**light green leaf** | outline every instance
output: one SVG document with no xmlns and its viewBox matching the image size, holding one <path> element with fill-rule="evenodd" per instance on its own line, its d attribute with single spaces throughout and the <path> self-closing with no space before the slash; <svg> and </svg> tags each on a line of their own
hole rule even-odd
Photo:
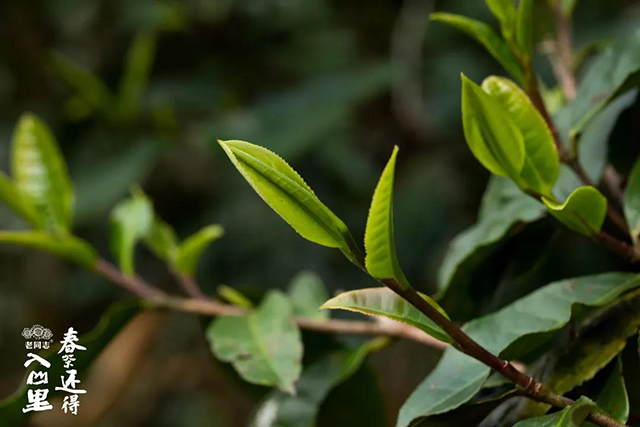
<svg viewBox="0 0 640 427">
<path fill-rule="evenodd" d="M 635 86 L 635 81 L 640 71 L 640 30 L 636 30 L 630 37 L 618 41 L 607 47 L 593 62 L 581 83 L 575 99 L 570 106 L 571 113 L 572 133 L 577 134 L 582 132 L 587 124 L 609 103 L 618 96 Z"/>
<path fill-rule="evenodd" d="M 139 113 L 141 109 L 142 98 L 147 87 L 150 73 L 156 49 L 156 33 L 149 31 L 140 31 L 136 36 L 128 50 L 127 55 L 125 70 L 121 80 L 118 95 L 118 112 L 121 119 L 127 120 L 134 119 Z"/>
<path fill-rule="evenodd" d="M 135 274 L 134 250 L 137 243 L 148 235 L 152 227 L 154 219 L 153 207 L 151 202 L 143 193 L 136 193 L 129 198 L 119 203 L 111 212 L 110 227 L 110 245 L 113 256 L 117 259 L 119 265 L 123 273 L 127 275 L 131 275 Z"/>
<path fill-rule="evenodd" d="M 583 396 L 572 405 L 560 411 L 553 414 L 541 417 L 531 418 L 518 423 L 513 427 L 580 427 L 590 414 L 590 413 L 596 409 L 595 403 L 586 397 Z"/>
<path fill-rule="evenodd" d="M 147 247 L 160 259 L 164 261 L 171 261 L 177 248 L 177 240 L 175 232 L 172 227 L 156 215 L 155 215 L 146 235 L 143 236 L 143 240 Z"/>
<path fill-rule="evenodd" d="M 530 58 L 533 45 L 534 4 L 535 0 L 521 0 L 517 10 L 516 27 L 516 41 L 521 54 L 526 58 Z"/>
<path fill-rule="evenodd" d="M 499 102 L 462 74 L 462 116 L 465 138 L 470 149 L 483 166 L 496 175 L 509 177 L 519 184 L 519 177 L 525 163 L 525 147 L 522 134 L 509 113 Z"/>
<path fill-rule="evenodd" d="M 239 291 L 229 286 L 225 285 L 220 285 L 217 289 L 218 293 L 222 299 L 235 306 L 247 309 L 252 309 L 254 306 L 252 302 L 245 296 Z"/>
<path fill-rule="evenodd" d="M 542 200 L 550 213 L 569 228 L 579 233 L 589 236 L 599 232 L 606 217 L 607 205 L 607 200 L 595 187 L 585 186 L 577 189 L 570 195 L 564 203 L 559 203 L 553 200 L 543 197 Z"/>
<path fill-rule="evenodd" d="M 86 347 L 86 351 L 75 351 L 74 369 L 78 370 L 78 376 L 82 379 L 85 372 L 119 332 L 127 325 L 130 320 L 142 310 L 142 304 L 136 300 L 116 303 L 109 308 L 101 317 L 99 322 L 91 332 L 80 336 L 77 344 Z M 21 410 L 28 404 L 28 389 L 34 386 L 26 385 L 26 379 L 29 372 L 42 369 L 38 363 L 33 363 L 28 367 L 22 386 L 13 394 L 0 402 L 0 425 L 8 427 L 23 425 L 25 421 L 33 412 L 25 413 Z M 49 381 L 48 385 L 37 387 L 49 389 L 48 400 L 64 394 L 60 391 L 56 391 L 55 387 L 60 386 L 59 377 L 67 375 L 63 360 L 58 353 L 61 344 L 57 343 L 49 350 L 41 352 L 39 355 L 51 363 L 51 367 L 47 369 Z M 54 339 L 58 341 L 62 338 L 63 330 L 54 331 Z"/>
<path fill-rule="evenodd" d="M 508 112 L 520 130 L 524 144 L 525 154 L 525 162 L 520 174 L 520 181 L 526 190 L 530 189 L 539 194 L 549 197 L 558 178 L 559 170 L 559 157 L 555 146 L 553 137 L 544 119 L 530 101 L 528 97 L 518 86 L 508 79 L 493 76 L 483 80 L 482 89 L 486 92 Z"/>
<path fill-rule="evenodd" d="M 357 312 L 366 315 L 383 317 L 411 325 L 444 342 L 451 342 L 449 336 L 430 319 L 404 299 L 387 288 L 370 288 L 342 293 L 324 303 L 321 308 L 326 309 L 339 309 Z M 425 295 L 420 295 L 447 318 L 447 315 L 437 303 Z"/>
<path fill-rule="evenodd" d="M 303 271 L 295 276 L 291 281 L 289 285 L 288 292 L 294 311 L 295 315 L 312 320 L 323 321 L 329 319 L 329 313 L 319 309 L 328 298 L 328 294 L 320 277 L 315 273 Z"/>
<path fill-rule="evenodd" d="M 624 212 L 631 236 L 635 244 L 636 248 L 640 249 L 640 157 L 636 162 L 629 176 L 629 181 L 625 191 Z"/>
<path fill-rule="evenodd" d="M 216 357 L 223 361 L 231 363 L 242 378 L 251 383 L 276 387 L 285 393 L 295 394 L 294 384 L 300 375 L 303 348 L 299 329 L 293 320 L 293 311 L 286 297 L 278 291 L 270 291 L 256 312 L 247 315 L 234 317 L 224 317 L 214 320 L 207 330 L 207 338 Z"/>
<path fill-rule="evenodd" d="M 511 39 L 513 36 L 514 26 L 516 19 L 516 10 L 514 0 L 486 0 L 486 3 L 492 13 L 499 21 L 503 35 L 507 39 Z"/>
<path fill-rule="evenodd" d="M 437 297 L 448 309 L 451 307 L 450 300 L 454 299 L 469 307 L 473 311 L 474 302 L 469 293 L 469 288 L 473 282 L 475 270 L 492 254 L 511 238 L 515 230 L 520 228 L 524 224 L 528 224 L 542 218 L 546 211 L 544 206 L 524 193 L 514 184 L 509 179 L 496 176 L 491 176 L 483 198 L 478 220 L 475 224 L 457 235 L 451 242 L 446 253 L 438 274 L 438 292 Z"/>
<path fill-rule="evenodd" d="M 379 279 L 395 279 L 404 290 L 411 287 L 404 275 L 398 261 L 396 251 L 393 218 L 393 196 L 394 174 L 398 147 L 395 146 L 391 156 L 381 176 L 374 193 L 368 216 L 365 235 L 366 258 L 365 262 L 367 270 L 372 277 Z"/>
<path fill-rule="evenodd" d="M 29 223 L 33 228 L 41 228 L 41 223 L 34 206 L 30 202 L 30 201 L 22 196 L 14 184 L 4 173 L 0 172 L 0 201 L 3 202 L 17 214 Z"/>
<path fill-rule="evenodd" d="M 553 337 L 555 333 L 571 320 L 573 305 L 596 307 L 608 304 L 624 292 L 640 286 L 640 276 L 626 273 L 610 273 L 566 280 L 550 284 L 492 314 L 474 320 L 464 325 L 463 329 L 470 336 L 489 351 L 507 360 L 518 359 L 532 352 Z M 448 348 L 436 367 L 412 394 L 401 409 L 398 426 L 407 426 L 413 421 L 451 410 L 470 400 L 482 386 L 490 372 L 490 368 L 452 348 Z M 540 316 L 540 307 L 545 307 L 544 316 Z"/>
<path fill-rule="evenodd" d="M 242 141 L 218 141 L 235 166 L 264 201 L 303 237 L 317 244 L 341 249 L 349 259 L 354 260 L 353 251 L 354 245 L 353 240 L 345 224 L 319 200 L 311 189 L 295 171 L 282 159 L 277 155 L 262 147 Z"/>
<path fill-rule="evenodd" d="M 28 202 L 34 206 L 46 229 L 59 234 L 67 233 L 72 224 L 74 200 L 74 196 L 66 165 L 56 141 L 49 128 L 33 114 L 26 113 L 22 116 L 17 125 L 13 136 L 12 155 L 12 171 L 17 189 Z"/>
<path fill-rule="evenodd" d="M 209 244 L 217 240 L 223 236 L 225 230 L 219 225 L 216 224 L 205 227 L 182 242 L 176 250 L 174 261 L 174 265 L 177 271 L 186 275 L 193 275 L 197 267 L 199 261 L 204 251 Z"/>
<path fill-rule="evenodd" d="M 86 69 L 72 61 L 71 59 L 59 52 L 52 52 L 50 58 L 50 65 L 53 71 L 71 87 L 76 91 L 78 97 L 93 109 L 98 110 L 107 116 L 111 116 L 114 103 L 115 105 L 114 97 L 102 80 Z"/>
<path fill-rule="evenodd" d="M 77 263 L 92 271 L 98 258 L 98 256 L 93 247 L 81 239 L 68 235 L 56 235 L 40 231 L 27 231 L 23 232 L 19 231 L 0 231 L 0 242 L 13 244 L 45 251 Z"/>
<path fill-rule="evenodd" d="M 613 371 L 599 394 L 596 402 L 599 408 L 614 419 L 622 423 L 626 423 L 630 415 L 629 399 L 623 375 L 622 362 L 622 358 L 618 357 Z M 593 427 L 593 424 L 587 422 L 586 426 Z"/>
<path fill-rule="evenodd" d="M 485 23 L 459 15 L 444 13 L 432 13 L 429 19 L 447 24 L 456 28 L 470 36 L 483 46 L 504 68 L 513 78 L 521 84 L 525 84 L 525 79 L 517 59 L 509 47 L 495 32 L 490 26 Z"/>
<path fill-rule="evenodd" d="M 323 402 L 332 390 L 355 374 L 362 365 L 368 354 L 376 349 L 378 343 L 368 342 L 354 350 L 336 350 L 312 364 L 304 370 L 296 385 L 297 392 L 294 397 L 278 391 L 273 391 L 262 401 L 253 415 L 249 426 L 254 427 L 316 427 L 318 413 Z"/>
</svg>

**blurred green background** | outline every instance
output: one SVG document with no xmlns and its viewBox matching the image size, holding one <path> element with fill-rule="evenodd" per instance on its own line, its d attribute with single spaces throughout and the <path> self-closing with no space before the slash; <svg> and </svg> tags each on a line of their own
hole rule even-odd
<svg viewBox="0 0 640 427">
<path fill-rule="evenodd" d="M 427 23 L 432 10 L 444 10 L 492 21 L 484 2 L 476 1 L 195 0 L 1 0 L 0 11 L 0 166 L 7 171 L 12 129 L 22 111 L 34 111 L 52 127 L 67 160 L 77 193 L 76 230 L 108 256 L 108 220 L 110 209 L 138 183 L 153 200 L 157 211 L 183 238 L 209 223 L 223 224 L 227 234 L 206 252 L 197 275 L 202 288 L 212 296 L 220 283 L 236 287 L 257 300 L 267 288 L 285 288 L 292 277 L 303 269 L 317 272 L 331 292 L 374 285 L 338 253 L 303 241 L 259 199 L 226 159 L 215 139 L 244 139 L 279 152 L 306 180 L 320 197 L 362 239 L 371 193 L 394 144 L 400 145 L 395 211 L 397 247 L 407 277 L 425 292 L 434 292 L 439 264 L 452 237 L 474 222 L 488 175 L 465 148 L 460 121 L 460 71 L 477 81 L 492 73 L 505 74 L 475 42 L 442 25 Z M 172 312 L 141 315 L 130 325 L 84 379 L 89 390 L 78 418 L 35 417 L 33 425 L 168 426 L 243 426 L 266 389 L 245 385 L 230 368 L 211 358 L 197 318 Z M 107 282 L 46 254 L 3 245 L 0 249 L 0 398 L 9 395 L 21 382 L 26 351 L 20 331 L 36 322 L 52 329 L 58 337 L 71 325 L 82 333 L 91 329 L 108 305 L 128 296 Z M 619 268 L 619 262 L 584 238 L 565 232 L 550 220 L 510 242 L 487 261 L 474 286 L 480 312 L 491 310 L 558 278 Z M 323 406 L 322 425 L 393 425 L 399 406 L 436 361 L 439 353 L 402 341 L 373 356 L 370 365 L 335 391 Z M 631 0 L 578 3 L 574 33 L 578 47 L 600 38 L 627 34 L 640 23 L 640 4 Z M 637 102 L 619 118 L 611 138 L 613 155 L 625 156 L 624 145 L 638 144 L 640 109 Z M 161 288 L 181 293 L 162 264 L 141 247 L 137 261 L 139 273 Z M 544 82 L 554 84 L 547 59 L 540 54 L 535 64 Z M 3 230 L 24 226 L 3 206 L 0 215 Z M 516 255 L 534 252 L 536 262 L 523 264 Z M 324 337 L 305 336 L 321 348 Z M 550 27 L 540 19 L 540 37 Z"/>
</svg>

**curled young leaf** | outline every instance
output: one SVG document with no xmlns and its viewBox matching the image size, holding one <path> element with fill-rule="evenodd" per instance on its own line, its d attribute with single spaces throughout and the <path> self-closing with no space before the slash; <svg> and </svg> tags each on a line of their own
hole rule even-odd
<svg viewBox="0 0 640 427">
<path fill-rule="evenodd" d="M 502 107 L 506 110 L 517 126 L 522 136 L 525 153 L 524 164 L 520 173 L 520 177 L 518 181 L 524 190 L 531 190 L 536 193 L 548 197 L 552 197 L 552 190 L 557 181 L 559 173 L 559 157 L 555 146 L 553 137 L 544 119 L 530 101 L 527 95 L 513 82 L 505 78 L 492 76 L 485 79 L 482 84 L 482 89 L 486 92 Z"/>
<path fill-rule="evenodd" d="M 198 232 L 188 238 L 177 247 L 173 261 L 174 266 L 178 272 L 187 275 L 193 275 L 200 259 L 204 251 L 210 243 L 222 237 L 224 233 L 224 229 L 219 225 L 215 224 L 203 228 Z"/>
<path fill-rule="evenodd" d="M 27 113 L 21 117 L 13 135 L 12 158 L 11 167 L 16 186 L 23 197 L 35 207 L 41 222 L 48 231 L 60 234 L 67 233 L 71 226 L 73 214 L 74 196 L 66 165 L 56 141 L 49 128 L 35 116 Z"/>
<path fill-rule="evenodd" d="M 488 170 L 497 175 L 509 177 L 518 184 L 520 183 L 519 177 L 525 163 L 525 148 L 522 134 L 508 112 L 498 101 L 488 94 L 480 87 L 462 74 L 462 113 L 464 133 L 468 145 L 474 155 Z"/>
<path fill-rule="evenodd" d="M 56 235 L 40 231 L 30 231 L 22 232 L 2 231 L 0 234 L 0 242 L 13 244 L 45 251 L 77 263 L 82 266 L 90 270 L 93 269 L 98 258 L 97 254 L 93 247 L 81 239 L 68 235 Z"/>
<path fill-rule="evenodd" d="M 243 141 L 231 140 L 233 141 L 218 141 L 234 165 L 264 201 L 303 237 L 315 243 L 329 247 L 340 248 L 352 262 L 355 258 L 355 245 L 346 225 L 322 203 L 311 189 L 304 181 L 284 160 L 274 153 L 262 147 Z"/>
<path fill-rule="evenodd" d="M 321 308 L 326 309 L 339 309 L 352 311 L 367 315 L 384 317 L 416 327 L 437 339 L 446 342 L 451 342 L 450 337 L 437 325 L 407 301 L 389 289 L 380 287 L 358 290 L 343 293 L 324 303 Z M 434 301 L 425 295 L 420 295 L 444 316 L 447 316 L 443 309 Z"/>
<path fill-rule="evenodd" d="M 374 193 L 367 221 L 365 237 L 366 261 L 366 269 L 372 277 L 379 279 L 395 279 L 402 288 L 409 289 L 410 285 L 404 275 L 398 261 L 396 252 L 393 219 L 393 192 L 395 165 L 399 147 L 395 146 L 391 156 L 381 176 Z"/>
<path fill-rule="evenodd" d="M 153 207 L 151 202 L 143 193 L 136 193 L 132 197 L 121 202 L 112 210 L 110 224 L 110 242 L 111 250 L 121 269 L 127 275 L 131 275 L 135 274 L 134 251 L 136 244 L 146 236 L 147 236 L 152 226 L 154 218 Z"/>
<path fill-rule="evenodd" d="M 484 46 L 487 51 L 496 59 L 513 78 L 521 84 L 526 84 L 524 76 L 517 59 L 510 48 L 488 24 L 459 15 L 439 12 L 430 14 L 430 19 L 435 21 L 444 23 L 458 29 L 471 37 Z"/>
<path fill-rule="evenodd" d="M 607 210 L 607 200 L 595 187 L 585 186 L 577 189 L 570 195 L 564 203 L 559 203 L 554 200 L 543 197 L 542 200 L 550 213 L 569 228 L 579 233 L 589 236 L 599 232 L 605 219 Z"/>
</svg>

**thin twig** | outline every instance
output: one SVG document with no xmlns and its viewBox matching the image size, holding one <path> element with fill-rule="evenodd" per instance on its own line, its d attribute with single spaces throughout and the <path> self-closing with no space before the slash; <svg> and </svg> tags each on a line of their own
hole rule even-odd
<svg viewBox="0 0 640 427">
<path fill-rule="evenodd" d="M 203 292 L 193 276 L 184 274 L 174 270 L 172 273 L 175 278 L 181 286 L 187 295 L 193 298 L 202 300 L 206 300 L 208 299 L 207 295 Z"/>
<path fill-rule="evenodd" d="M 117 285 L 150 303 L 155 307 L 172 309 L 178 311 L 208 316 L 235 316 L 248 313 L 246 309 L 205 298 L 185 298 L 172 296 L 150 285 L 138 277 L 124 276 L 116 267 L 104 260 L 99 260 L 96 266 L 96 273 Z M 434 349 L 442 351 L 447 348 L 447 344 L 436 339 L 418 329 L 402 323 L 394 322 L 373 322 L 330 319 L 325 321 L 314 321 L 298 317 L 294 319 L 299 327 L 303 329 L 317 332 L 349 335 L 382 336 L 411 340 Z M 197 286 L 194 280 L 193 285 Z"/>
</svg>

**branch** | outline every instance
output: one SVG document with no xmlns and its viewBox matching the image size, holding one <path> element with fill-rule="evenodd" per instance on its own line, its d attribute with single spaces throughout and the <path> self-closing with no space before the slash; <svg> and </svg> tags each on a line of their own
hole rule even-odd
<svg viewBox="0 0 640 427">
<path fill-rule="evenodd" d="M 102 277 L 150 303 L 153 307 L 170 309 L 178 311 L 208 316 L 235 316 L 248 313 L 245 309 L 205 298 L 184 298 L 172 296 L 150 285 L 138 277 L 124 275 L 114 266 L 101 258 L 96 265 L 95 272 Z M 402 339 L 408 339 L 437 350 L 443 350 L 449 346 L 418 329 L 399 322 L 378 322 L 337 320 L 315 321 L 298 317 L 294 319 L 301 329 L 324 333 L 372 336 L 385 336 Z M 197 287 L 196 282 L 192 281 L 193 285 Z"/>
</svg>

